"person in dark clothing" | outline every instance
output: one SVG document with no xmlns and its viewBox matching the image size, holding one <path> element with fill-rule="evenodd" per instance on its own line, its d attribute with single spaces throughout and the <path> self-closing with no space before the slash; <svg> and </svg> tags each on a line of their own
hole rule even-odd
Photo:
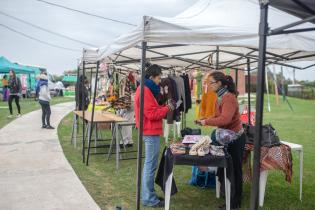
<svg viewBox="0 0 315 210">
<path fill-rule="evenodd" d="M 79 78 L 78 82 L 76 83 L 75 90 L 75 97 L 77 108 L 78 111 L 87 110 L 88 106 L 90 102 L 89 97 L 89 92 L 87 88 L 87 86 L 88 82 L 86 77 L 82 77 L 84 76 L 82 74 Z"/>
<path fill-rule="evenodd" d="M 231 196 L 231 208 L 236 209 L 241 207 L 242 191 L 243 178 L 242 175 L 242 167 L 243 153 L 245 145 L 245 137 L 243 128 L 241 123 L 239 109 L 239 105 L 236 97 L 237 93 L 236 87 L 234 82 L 231 76 L 227 76 L 223 73 L 217 71 L 210 74 L 209 79 L 209 84 L 212 90 L 216 92 L 218 97 L 217 103 L 216 105 L 215 116 L 207 119 L 198 120 L 197 123 L 203 125 L 217 126 L 218 128 L 225 129 L 232 131 L 235 135 L 235 140 L 228 144 L 227 151 L 231 155 L 233 163 L 234 179 L 235 183 L 234 187 L 236 188 L 231 190 L 233 192 Z M 220 209 L 225 209 L 225 206 L 221 206 Z"/>
<path fill-rule="evenodd" d="M 21 115 L 21 110 L 19 102 L 19 98 L 21 94 L 22 88 L 20 79 L 17 77 L 14 70 L 10 70 L 9 74 L 10 76 L 9 82 L 8 86 L 10 91 L 9 100 L 8 100 L 10 115 L 9 114 L 8 118 L 13 118 L 12 102 L 14 98 L 17 108 L 18 112 L 17 117 L 20 117 Z"/>
</svg>

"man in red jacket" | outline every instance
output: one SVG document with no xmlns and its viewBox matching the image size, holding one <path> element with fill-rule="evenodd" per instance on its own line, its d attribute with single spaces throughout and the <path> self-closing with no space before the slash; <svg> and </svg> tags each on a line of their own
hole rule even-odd
<svg viewBox="0 0 315 210">
<path fill-rule="evenodd" d="M 157 207 L 159 208 L 164 206 L 164 201 L 159 199 L 156 194 L 154 190 L 154 179 L 156 170 L 158 166 L 158 160 L 160 145 L 160 136 L 163 132 L 162 127 L 162 119 L 166 116 L 169 111 L 173 111 L 175 108 L 175 104 L 173 102 L 169 102 L 167 106 L 160 106 L 156 99 L 160 92 L 160 88 L 159 84 L 161 80 L 161 76 L 162 72 L 160 67 L 156 65 L 151 65 L 146 71 L 144 91 L 143 128 L 143 139 L 145 143 L 145 158 L 143 170 L 141 200 L 144 206 Z M 136 125 L 139 129 L 139 121 L 140 99 L 140 87 L 138 87 L 136 91 L 135 100 L 135 113 Z"/>
</svg>

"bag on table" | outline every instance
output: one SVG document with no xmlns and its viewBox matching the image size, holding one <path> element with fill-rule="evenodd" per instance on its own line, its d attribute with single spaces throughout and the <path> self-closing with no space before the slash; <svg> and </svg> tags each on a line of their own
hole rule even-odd
<svg viewBox="0 0 315 210">
<path fill-rule="evenodd" d="M 182 130 L 181 129 L 181 134 L 183 138 L 185 135 L 201 135 L 201 129 L 193 129 L 186 127 L 188 128 L 186 128 Z"/>
</svg>

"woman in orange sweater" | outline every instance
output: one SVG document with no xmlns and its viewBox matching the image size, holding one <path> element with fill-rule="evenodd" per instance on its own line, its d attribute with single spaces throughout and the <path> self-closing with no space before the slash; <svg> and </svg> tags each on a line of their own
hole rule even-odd
<svg viewBox="0 0 315 210">
<path fill-rule="evenodd" d="M 233 80 L 231 76 L 227 76 L 223 73 L 217 71 L 210 74 L 209 84 L 212 90 L 215 91 L 218 97 L 215 112 L 215 116 L 210 118 L 196 121 L 198 124 L 203 125 L 216 126 L 216 127 L 229 130 L 234 131 L 237 137 L 235 140 L 228 144 L 227 151 L 231 155 L 233 162 L 233 167 L 235 182 L 235 189 L 232 189 L 233 194 L 231 196 L 231 209 L 241 208 L 242 188 L 242 164 L 243 154 L 245 143 L 245 137 L 240 119 L 239 106 L 238 102 L 236 97 L 237 93 Z M 225 205 L 219 208 L 221 209 L 225 209 Z"/>
</svg>

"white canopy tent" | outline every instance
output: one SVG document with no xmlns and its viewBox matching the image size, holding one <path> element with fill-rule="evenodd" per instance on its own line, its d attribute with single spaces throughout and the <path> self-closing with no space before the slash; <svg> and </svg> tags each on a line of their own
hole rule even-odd
<svg viewBox="0 0 315 210">
<path fill-rule="evenodd" d="M 148 46 L 147 53 L 147 58 L 150 62 L 162 65 L 181 66 L 188 68 L 194 68 L 200 66 L 217 67 L 217 52 L 219 52 L 219 57 L 218 68 L 224 68 L 228 67 L 235 68 L 243 68 L 246 63 L 246 58 L 250 58 L 253 66 L 258 61 L 258 38 L 259 12 L 260 6 L 257 0 L 201 0 L 180 14 L 172 18 L 156 17 L 144 16 L 143 20 L 135 29 L 128 33 L 121 36 L 108 45 L 95 49 L 88 49 L 84 50 L 84 60 L 93 62 L 99 60 L 105 59 L 109 62 L 113 62 L 122 65 L 139 64 L 141 56 L 141 48 L 139 45 L 142 41 L 146 41 Z M 270 63 L 282 63 L 293 60 L 315 60 L 315 31 L 298 34 L 286 34 L 274 36 L 269 39 L 267 47 L 268 51 L 267 61 Z M 269 11 L 270 20 L 269 25 L 273 29 L 299 20 L 298 18 L 272 7 Z M 306 27 L 310 27 L 311 23 L 306 23 L 295 28 Z"/>
<path fill-rule="evenodd" d="M 193 69 L 199 67 L 204 67 L 216 69 L 230 68 L 235 69 L 245 69 L 246 65 L 249 73 L 249 65 L 259 66 L 259 87 L 257 91 L 256 116 L 255 157 L 255 163 L 254 167 L 256 176 L 254 180 L 251 204 L 251 209 L 257 209 L 257 202 L 259 174 L 260 146 L 263 105 L 263 92 L 265 68 L 265 64 L 276 64 L 283 65 L 298 69 L 303 69 L 307 67 L 292 66 L 288 62 L 302 60 L 315 61 L 315 32 L 310 30 L 302 33 L 286 33 L 270 36 L 267 43 L 260 40 L 268 35 L 265 29 L 267 16 L 269 16 L 268 23 L 270 28 L 279 28 L 301 20 L 298 18 L 276 8 L 270 7 L 267 15 L 261 12 L 268 4 L 268 0 L 200 0 L 194 5 L 173 18 L 155 17 L 144 16 L 143 20 L 134 30 L 121 36 L 106 46 L 95 49 L 84 49 L 83 56 L 83 63 L 96 63 L 97 70 L 102 60 L 118 65 L 130 67 L 134 65 L 141 70 L 141 90 L 138 157 L 137 209 L 140 209 L 139 199 L 141 167 L 143 115 L 143 87 L 145 63 L 149 62 L 165 66 L 180 66 L 186 69 Z M 306 28 L 315 28 L 313 23 L 305 21 L 290 28 L 297 31 Z M 269 0 L 272 2 L 280 2 L 280 9 L 284 4 L 285 0 Z M 263 50 L 266 43 L 267 52 Z M 262 20 L 264 24 L 259 25 Z"/>
</svg>

